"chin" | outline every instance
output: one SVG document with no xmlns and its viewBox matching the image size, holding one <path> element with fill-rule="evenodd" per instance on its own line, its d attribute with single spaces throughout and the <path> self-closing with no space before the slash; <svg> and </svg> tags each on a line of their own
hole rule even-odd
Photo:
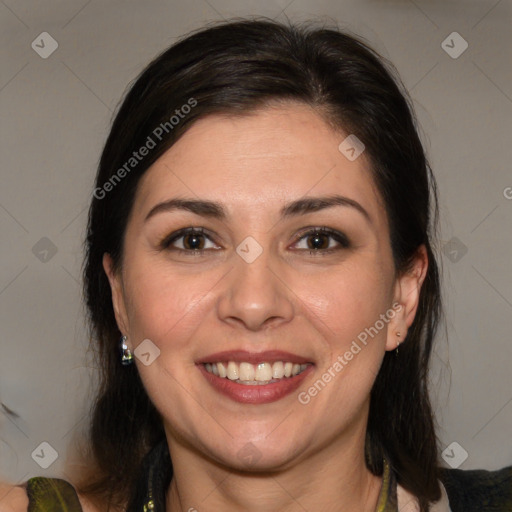
<svg viewBox="0 0 512 512">
<path fill-rule="evenodd" d="M 256 441 L 238 442 L 229 447 L 229 453 L 226 448 L 220 454 L 217 449 L 212 452 L 212 457 L 219 463 L 224 466 L 236 471 L 247 472 L 255 472 L 259 473 L 280 471 L 293 464 L 297 459 L 302 450 L 298 450 L 297 443 L 292 441 L 288 438 L 287 443 L 281 442 L 270 444 L 263 439 L 260 442 Z"/>
</svg>

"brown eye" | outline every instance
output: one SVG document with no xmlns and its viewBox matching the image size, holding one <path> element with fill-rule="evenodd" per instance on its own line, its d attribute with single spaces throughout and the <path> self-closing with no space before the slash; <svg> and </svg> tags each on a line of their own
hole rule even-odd
<svg viewBox="0 0 512 512">
<path fill-rule="evenodd" d="M 329 246 L 329 236 L 322 233 L 316 233 L 313 235 L 307 235 L 307 244 L 309 249 L 327 249 Z"/>
<path fill-rule="evenodd" d="M 309 254 L 326 254 L 346 248 L 350 248 L 350 243 L 347 237 L 342 233 L 329 228 L 321 227 L 312 229 L 302 234 L 299 240 L 294 247 L 301 250 L 309 250 Z"/>
<path fill-rule="evenodd" d="M 205 244 L 204 240 L 204 236 L 201 234 L 188 234 L 183 237 L 183 244 L 186 250 L 199 250 L 203 249 Z"/>
<path fill-rule="evenodd" d="M 167 237 L 161 242 L 160 247 L 167 250 L 187 253 L 192 254 L 201 254 L 208 249 L 218 249 L 219 247 L 213 243 L 210 237 L 204 232 L 203 228 L 193 228 L 185 228 L 173 233 Z"/>
</svg>

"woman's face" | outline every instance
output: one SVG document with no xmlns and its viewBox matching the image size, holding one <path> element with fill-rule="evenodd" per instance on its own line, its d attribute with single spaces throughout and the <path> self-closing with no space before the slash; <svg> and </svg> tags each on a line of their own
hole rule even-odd
<svg viewBox="0 0 512 512">
<path fill-rule="evenodd" d="M 403 340 L 414 315 L 421 276 L 397 278 L 394 271 L 386 213 L 370 175 L 365 153 L 353 160 L 351 151 L 342 154 L 338 146 L 349 134 L 336 133 L 310 107 L 292 104 L 286 107 L 263 109 L 242 118 L 214 116 L 200 120 L 143 175 L 126 230 L 122 272 L 113 275 L 108 254 L 103 262 L 110 279 L 118 324 L 136 355 L 136 365 L 149 396 L 162 415 L 170 441 L 230 467 L 267 469 L 285 467 L 333 445 L 364 438 L 370 391 L 386 350 L 395 350 L 399 330 Z M 201 233 L 177 233 L 186 228 L 194 228 Z"/>
</svg>

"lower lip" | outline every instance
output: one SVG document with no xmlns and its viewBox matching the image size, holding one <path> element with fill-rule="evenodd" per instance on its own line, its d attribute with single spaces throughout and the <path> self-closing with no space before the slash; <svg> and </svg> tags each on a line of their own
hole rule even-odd
<svg viewBox="0 0 512 512">
<path fill-rule="evenodd" d="M 283 378 L 277 382 L 261 385 L 246 385 L 237 383 L 226 378 L 219 377 L 207 371 L 203 364 L 198 364 L 199 369 L 203 374 L 209 383 L 219 392 L 237 402 L 249 404 L 262 404 L 274 402 L 294 392 L 304 380 L 313 370 L 314 365 L 310 365 L 301 373 L 293 377 Z"/>
</svg>

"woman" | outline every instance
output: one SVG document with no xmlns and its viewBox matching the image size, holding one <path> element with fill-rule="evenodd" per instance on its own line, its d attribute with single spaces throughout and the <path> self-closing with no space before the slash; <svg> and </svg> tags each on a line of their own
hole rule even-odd
<svg viewBox="0 0 512 512">
<path fill-rule="evenodd" d="M 73 487 L 65 480 L 30 478 L 19 498 L 42 510 L 56 510 L 58 500 L 68 502 L 68 510 L 267 511 L 404 511 L 511 510 L 511 468 L 493 473 L 440 470 L 437 443 L 427 385 L 429 360 L 441 309 L 438 268 L 432 249 L 436 226 L 437 204 L 435 183 L 416 130 L 412 107 L 391 65 L 360 40 L 335 30 L 288 26 L 266 20 L 230 22 L 204 29 L 177 43 L 151 63 L 133 85 L 120 108 L 103 152 L 90 210 L 84 276 L 90 319 L 103 376 L 91 423 L 89 472 Z"/>
</svg>

